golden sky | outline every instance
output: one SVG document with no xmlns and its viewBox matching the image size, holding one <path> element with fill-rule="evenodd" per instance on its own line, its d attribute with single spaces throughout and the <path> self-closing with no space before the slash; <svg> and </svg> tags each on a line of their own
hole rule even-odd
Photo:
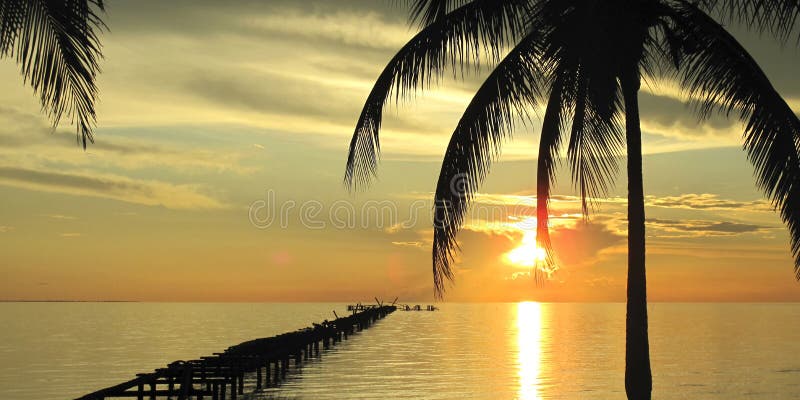
<svg viewBox="0 0 800 400">
<path fill-rule="evenodd" d="M 415 32 L 405 23 L 404 10 L 373 1 L 316 1 L 214 2 L 162 1 L 112 2 L 108 9 L 98 113 L 97 143 L 84 152 L 76 144 L 72 127 L 50 128 L 30 90 L 22 84 L 17 65 L 5 59 L 0 68 L 0 232 L 0 299 L 140 300 L 169 301 L 349 301 L 378 297 L 426 300 L 433 298 L 430 265 L 430 210 L 441 157 L 453 128 L 485 71 L 461 81 L 447 80 L 439 87 L 388 111 L 382 134 L 383 159 L 379 180 L 368 192 L 350 195 L 341 184 L 350 134 L 373 82 L 393 53 Z M 800 301 L 800 284 L 795 283 L 787 231 L 754 185 L 752 170 L 740 148 L 741 124 L 720 116 L 702 124 L 682 102 L 681 91 L 669 81 L 644 86 L 641 100 L 648 223 L 648 280 L 650 301 Z M 508 253 L 522 245 L 533 212 L 538 124 L 519 128 L 478 196 L 469 223 L 460 236 L 462 247 L 454 284 L 445 298 L 452 301 L 625 301 L 625 178 L 584 222 L 565 164 L 553 204 L 553 239 L 560 256 L 559 269 L 546 284 L 536 286 L 526 274 L 530 269 L 509 261 Z M 790 45 L 784 49 L 758 37 L 735 30 L 794 109 L 800 111 L 800 80 L 795 79 L 800 50 Z"/>
</svg>

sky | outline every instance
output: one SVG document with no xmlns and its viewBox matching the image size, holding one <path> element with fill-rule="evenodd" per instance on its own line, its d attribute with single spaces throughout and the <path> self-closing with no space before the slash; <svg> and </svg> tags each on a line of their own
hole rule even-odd
<svg viewBox="0 0 800 400">
<path fill-rule="evenodd" d="M 430 253 L 432 235 L 430 209 L 442 156 L 454 127 L 487 70 L 467 75 L 464 80 L 444 79 L 438 87 L 388 109 L 382 131 L 382 157 L 378 180 L 369 190 L 351 195 L 342 184 L 347 149 L 357 118 L 373 82 L 390 58 L 416 32 L 406 22 L 406 11 L 386 1 L 116 1 L 108 3 L 101 75 L 96 142 L 83 152 L 69 123 L 53 130 L 11 59 L 0 62 L 0 219 L 0 300 L 276 301 L 361 301 L 374 298 L 428 301 L 433 299 Z M 752 170 L 741 148 L 741 123 L 720 115 L 700 123 L 673 82 L 656 80 L 644 86 L 641 98 L 647 226 L 647 269 L 649 301 L 800 301 L 800 285 L 795 281 L 788 232 L 755 185 Z M 535 212 L 535 174 L 539 120 L 518 128 L 479 193 L 459 239 L 461 246 L 453 284 L 446 292 L 445 301 L 535 301 L 596 302 L 625 300 L 626 238 L 624 162 L 614 188 L 585 220 L 564 162 L 552 204 L 552 236 L 560 267 L 543 283 L 532 281 L 529 267 L 515 257 L 529 245 Z M 784 47 L 734 26 L 733 32 L 751 52 L 795 111 L 800 110 L 800 80 L 795 78 L 800 52 L 793 43 Z"/>
</svg>

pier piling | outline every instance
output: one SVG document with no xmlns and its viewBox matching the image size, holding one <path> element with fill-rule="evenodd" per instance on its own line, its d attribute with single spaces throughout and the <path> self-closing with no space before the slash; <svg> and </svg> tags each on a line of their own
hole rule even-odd
<svg viewBox="0 0 800 400">
<path fill-rule="evenodd" d="M 82 396 L 75 400 L 103 400 L 115 398 L 134 398 L 138 400 L 163 398 L 183 400 L 202 400 L 208 397 L 214 400 L 236 400 L 238 396 L 245 394 L 245 376 L 255 379 L 255 391 L 276 385 L 285 379 L 292 359 L 294 369 L 301 368 L 304 357 L 307 361 L 313 355 L 320 357 L 320 341 L 325 350 L 351 335 L 355 329 L 362 330 L 396 310 L 395 306 L 364 307 L 359 305 L 352 315 L 339 318 L 296 331 L 267 338 L 256 339 L 233 346 L 222 352 L 196 360 L 174 362 L 151 373 L 138 374 L 135 379 Z"/>
</svg>

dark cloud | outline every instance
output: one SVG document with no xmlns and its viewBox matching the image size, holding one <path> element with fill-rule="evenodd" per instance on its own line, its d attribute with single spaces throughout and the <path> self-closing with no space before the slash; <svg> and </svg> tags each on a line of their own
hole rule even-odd
<svg viewBox="0 0 800 400">
<path fill-rule="evenodd" d="M 391 18 L 392 23 L 405 23 L 406 19 L 401 8 L 392 6 L 389 2 L 369 0 L 353 0 L 332 2 L 328 0 L 242 0 L 221 2 L 216 0 L 177 0 L 166 2 L 159 0 L 136 0 L 110 3 L 107 8 L 108 17 L 113 30 L 116 25 L 124 33 L 185 31 L 197 34 L 218 35 L 235 30 L 237 26 L 236 21 L 248 20 L 258 16 L 280 14 L 288 9 L 309 15 L 316 14 L 333 14 L 337 12 L 372 12 Z"/>
<path fill-rule="evenodd" d="M 664 96 L 657 96 L 647 92 L 643 92 L 640 97 L 641 118 L 645 127 L 651 127 L 651 131 L 656 128 L 658 131 L 650 132 L 668 136 L 698 137 L 707 136 L 727 136 L 741 125 L 734 115 L 731 119 L 721 114 L 713 114 L 708 118 L 701 121 L 694 109 L 686 103 L 678 99 Z"/>
<path fill-rule="evenodd" d="M 336 97 L 337 93 L 322 85 L 314 85 L 294 79 L 267 74 L 260 75 L 260 79 L 254 80 L 252 76 L 246 77 L 232 73 L 226 76 L 210 72 L 205 74 L 199 74 L 186 82 L 184 88 L 190 93 L 228 108 L 242 108 L 251 111 L 308 117 L 325 118 L 329 121 L 342 124 L 350 124 L 354 123 L 355 105 L 343 103 L 340 98 Z"/>
<path fill-rule="evenodd" d="M 771 208 L 768 201 L 764 200 L 740 201 L 720 198 L 714 194 L 694 194 L 690 193 L 677 196 L 653 197 L 649 196 L 645 202 L 649 206 L 697 210 L 735 210 L 739 209 L 747 211 L 769 211 Z"/>
<path fill-rule="evenodd" d="M 681 234 L 688 236 L 733 236 L 741 234 L 762 232 L 771 228 L 764 226 L 726 221 L 685 220 L 678 220 L 652 218 L 645 220 L 649 227 L 657 229 L 667 233 Z"/>
</svg>

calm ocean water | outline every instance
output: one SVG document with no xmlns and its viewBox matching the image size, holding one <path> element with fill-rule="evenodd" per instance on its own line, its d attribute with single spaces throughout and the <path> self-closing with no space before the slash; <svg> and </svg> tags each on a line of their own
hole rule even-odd
<svg viewBox="0 0 800 400">
<path fill-rule="evenodd" d="M 398 312 L 307 364 L 280 387 L 256 394 L 254 399 L 464 399 L 624 399 L 624 304 L 443 304 L 439 312 Z M 0 307 L 0 393 L 2 399 L 29 400 L 68 399 L 126 380 L 172 361 L 207 355 L 243 341 L 295 329 L 332 317 L 332 309 L 342 313 L 344 304 L 26 303 L 4 303 Z M 680 304 L 658 303 L 649 305 L 655 399 L 800 399 L 800 304 Z"/>
</svg>

